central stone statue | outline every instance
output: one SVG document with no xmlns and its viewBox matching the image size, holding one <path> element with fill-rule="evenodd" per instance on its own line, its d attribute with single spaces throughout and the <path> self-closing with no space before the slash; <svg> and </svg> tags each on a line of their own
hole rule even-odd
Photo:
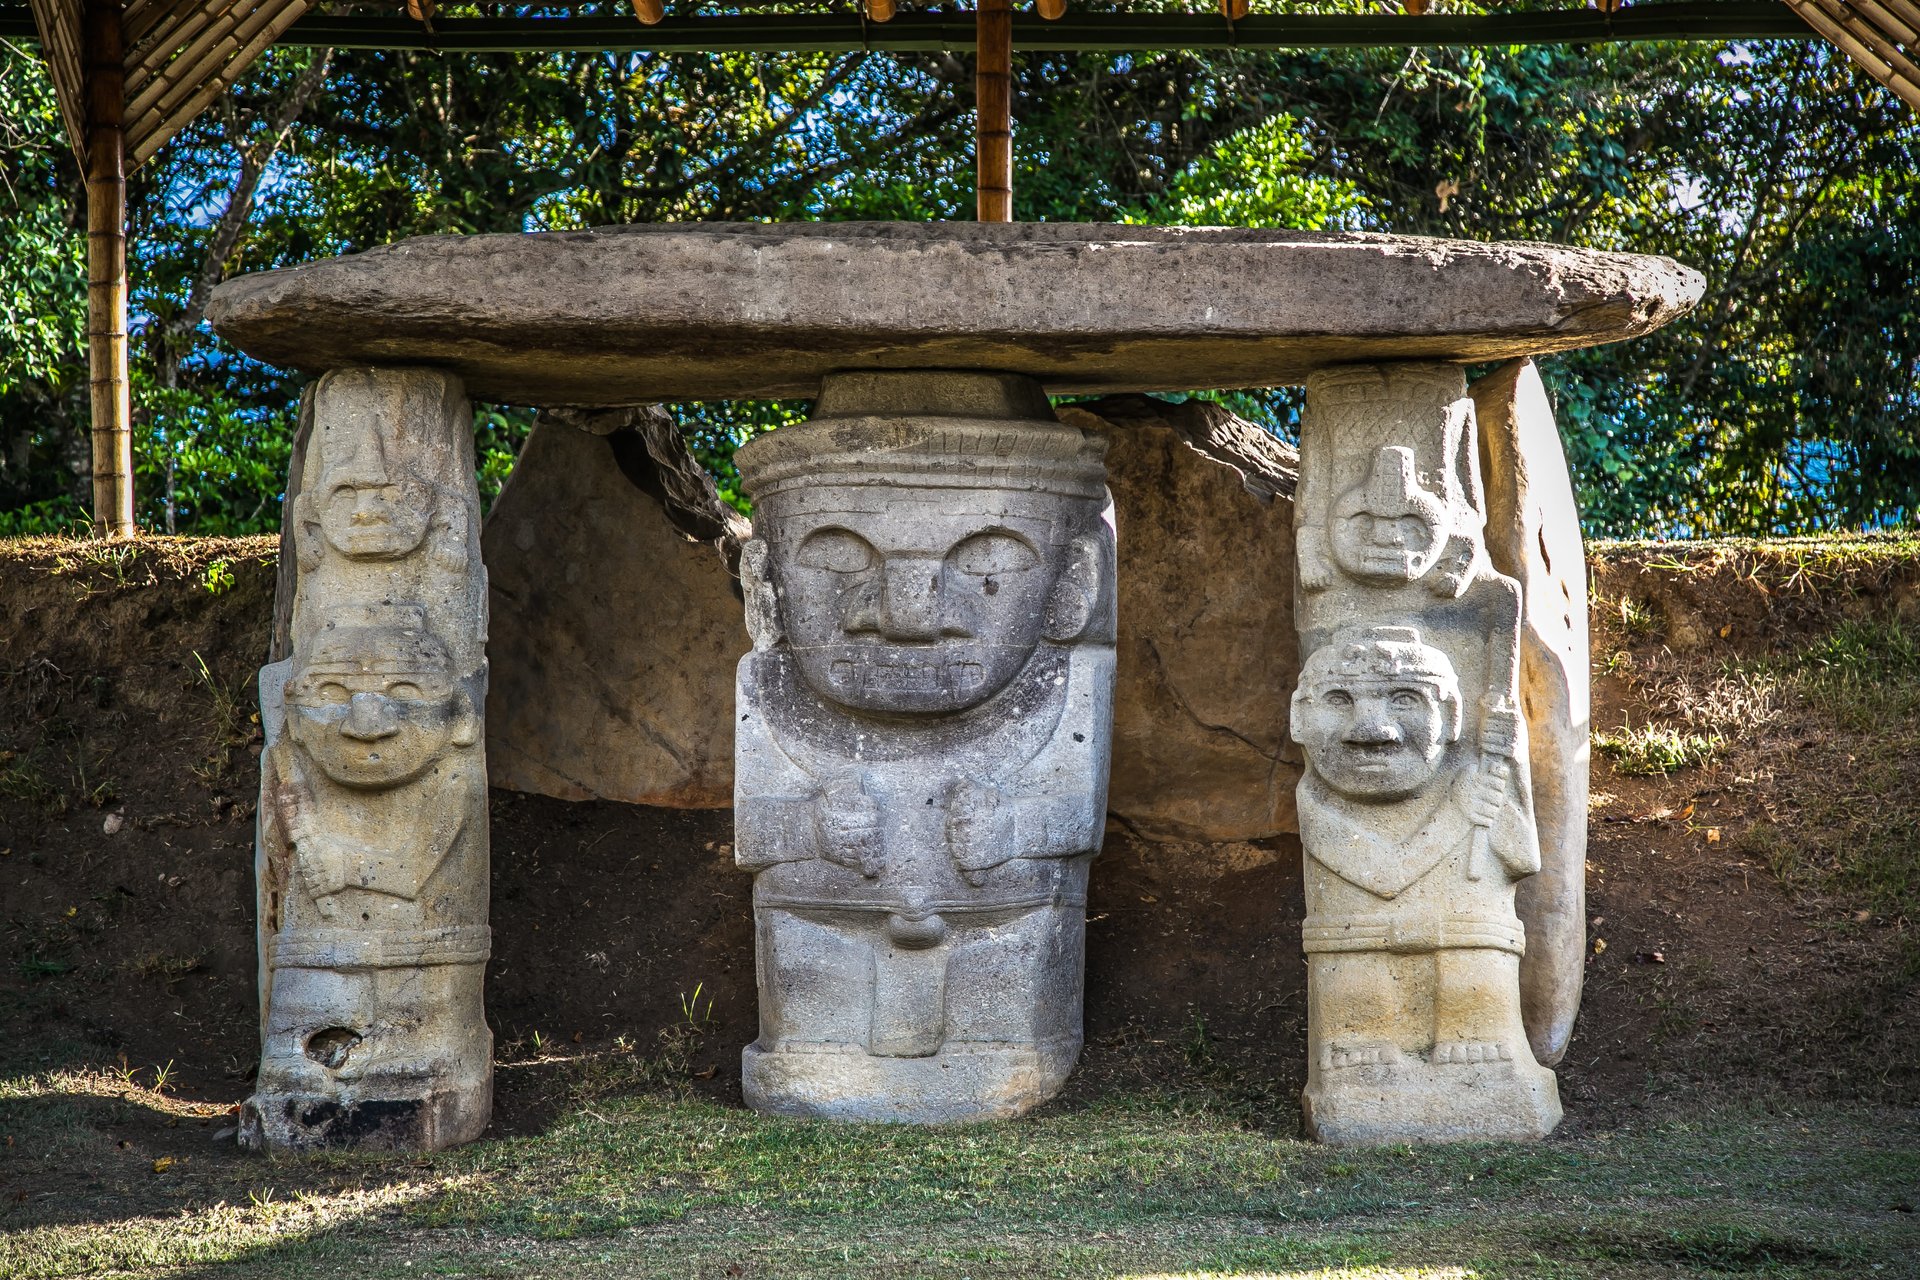
<svg viewBox="0 0 1920 1280">
<path fill-rule="evenodd" d="M 755 509 L 755 536 L 741 556 L 753 650 L 739 664 L 736 713 L 736 861 L 754 880 L 761 1037 L 743 1053 L 744 1096 L 758 1110 L 849 1119 L 942 1122 L 1016 1115 L 1056 1093 L 1080 1051 L 1086 884 L 1104 829 L 1114 667 L 1114 553 L 1100 437 L 1058 424 L 1038 386 L 1025 378 L 986 374 L 878 373 L 829 376 L 812 420 L 754 440 L 736 458 Z"/>
</svg>

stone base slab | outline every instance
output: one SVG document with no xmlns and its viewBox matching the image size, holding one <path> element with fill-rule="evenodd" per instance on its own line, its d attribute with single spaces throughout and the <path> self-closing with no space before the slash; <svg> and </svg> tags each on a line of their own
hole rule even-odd
<svg viewBox="0 0 1920 1280">
<path fill-rule="evenodd" d="M 1380 1145 L 1461 1141 L 1525 1141 L 1542 1139 L 1557 1126 L 1563 1114 L 1553 1072 L 1534 1064 L 1511 1060 L 1437 1063 L 1408 1058 L 1399 1062 L 1348 1066 L 1315 1073 L 1302 1095 L 1303 1125 L 1307 1137 L 1332 1145 Z"/>
<path fill-rule="evenodd" d="M 481 1080 L 463 1086 L 410 1091 L 397 1081 L 392 1088 L 371 1087 L 348 1095 L 301 1092 L 264 1092 L 253 1095 L 243 1104 L 239 1140 L 245 1149 L 274 1152 L 300 1152 L 336 1148 L 418 1151 L 438 1150 L 477 1140 L 489 1124 L 492 1094 L 491 1071 Z"/>
<path fill-rule="evenodd" d="M 1064 1083 L 1080 1053 L 1081 1041 L 1077 1038 L 1038 1045 L 949 1044 L 937 1054 L 922 1058 L 889 1058 L 827 1048 L 817 1052 L 767 1051 L 751 1044 L 742 1052 L 743 1094 L 748 1105 L 759 1112 L 845 1121 L 940 1124 L 1012 1118 L 1051 1098 Z"/>
</svg>

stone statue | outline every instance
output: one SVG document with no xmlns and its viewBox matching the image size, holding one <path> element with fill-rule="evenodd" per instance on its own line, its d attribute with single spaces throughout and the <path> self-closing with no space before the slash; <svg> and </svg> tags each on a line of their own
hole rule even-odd
<svg viewBox="0 0 1920 1280">
<path fill-rule="evenodd" d="M 746 1099 L 759 1110 L 861 1119 L 933 1122 L 1017 1114 L 1056 1092 L 1080 1051 L 1086 876 L 1103 835 L 1113 673 L 1113 554 L 1099 438 L 1052 422 L 1045 397 L 1024 379 L 986 375 L 875 374 L 829 378 L 813 422 L 756 439 L 738 455 L 743 480 L 755 503 L 755 537 L 741 557 L 754 650 L 739 664 L 736 715 L 736 861 L 754 874 L 762 1030 L 743 1062 Z"/>
<path fill-rule="evenodd" d="M 301 549 L 291 626 L 292 656 L 262 671 L 263 757 L 257 873 L 260 903 L 262 1059 L 255 1092 L 243 1109 L 242 1142 L 254 1148 L 293 1149 L 339 1145 L 431 1149 L 473 1139 L 487 1126 L 491 1098 L 491 1042 L 481 989 L 489 951 L 486 786 L 481 716 L 485 695 L 483 580 L 474 542 L 477 517 L 468 416 L 458 383 L 443 373 L 354 369 L 322 379 L 305 474 L 313 486 L 291 504 Z"/>
<path fill-rule="evenodd" d="M 1309 963 L 1309 1080 L 1303 1103 L 1309 1132 L 1333 1143 L 1541 1137 L 1560 1119 L 1555 1078 L 1533 1058 L 1522 1017 L 1519 972 L 1527 932 L 1515 912 L 1515 883 L 1540 871 L 1524 720 L 1518 704 L 1520 589 L 1487 561 L 1472 408 L 1456 368 L 1414 365 L 1332 371 L 1310 381 L 1300 506 L 1298 619 L 1306 658 L 1292 706 L 1292 731 L 1309 765 L 1298 792 L 1308 911 L 1303 940 Z"/>
</svg>

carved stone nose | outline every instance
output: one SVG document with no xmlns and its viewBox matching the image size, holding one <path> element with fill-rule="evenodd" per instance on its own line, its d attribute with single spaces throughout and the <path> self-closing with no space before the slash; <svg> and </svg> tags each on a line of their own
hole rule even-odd
<svg viewBox="0 0 1920 1280">
<path fill-rule="evenodd" d="M 399 725 L 392 703 L 382 693 L 362 692 L 353 695 L 348 714 L 341 731 L 346 737 L 366 741 L 378 740 L 398 733 Z"/>
<path fill-rule="evenodd" d="M 942 563 L 936 560 L 915 558 L 894 558 L 885 562 L 880 579 L 877 621 L 881 633 L 889 639 L 903 641 L 929 641 L 937 639 L 941 633 L 940 620 Z"/>
<path fill-rule="evenodd" d="M 1360 745 L 1385 745 L 1398 742 L 1401 737 L 1400 729 L 1390 720 L 1380 715 L 1363 715 L 1353 726 L 1345 736 L 1347 742 Z"/>
</svg>

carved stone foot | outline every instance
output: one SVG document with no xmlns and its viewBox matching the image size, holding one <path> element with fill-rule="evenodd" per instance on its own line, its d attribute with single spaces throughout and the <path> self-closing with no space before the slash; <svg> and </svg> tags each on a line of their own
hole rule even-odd
<svg viewBox="0 0 1920 1280">
<path fill-rule="evenodd" d="M 1384 1043 L 1362 1044 L 1333 1044 L 1326 1049 L 1323 1065 L 1330 1070 L 1364 1066 L 1389 1066 L 1400 1062 L 1404 1056 L 1397 1046 Z"/>
<path fill-rule="evenodd" d="M 1510 1060 L 1514 1058 L 1513 1050 L 1508 1046 L 1497 1042 L 1471 1041 L 1442 1042 L 1434 1047 L 1431 1060 L 1436 1065 L 1455 1064 L 1459 1065 Z"/>
<path fill-rule="evenodd" d="M 1481 1060 L 1464 1073 L 1460 1063 L 1428 1063 L 1409 1058 L 1397 1064 L 1364 1066 L 1332 1073 L 1318 1073 L 1303 1093 L 1304 1131 L 1314 1140 L 1339 1145 L 1373 1145 L 1459 1141 L 1521 1141 L 1542 1139 L 1556 1127 L 1562 1116 L 1554 1073 L 1529 1060 Z"/>
</svg>

